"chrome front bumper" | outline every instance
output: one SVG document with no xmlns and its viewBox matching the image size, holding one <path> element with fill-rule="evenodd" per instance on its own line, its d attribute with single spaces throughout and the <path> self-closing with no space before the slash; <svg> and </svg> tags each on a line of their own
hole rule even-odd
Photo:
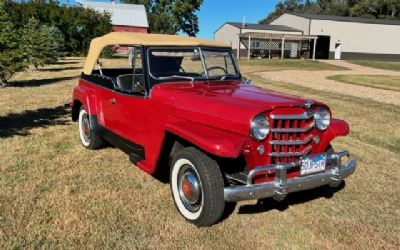
<svg viewBox="0 0 400 250">
<path fill-rule="evenodd" d="M 286 178 L 288 168 L 289 169 L 298 166 L 298 163 L 293 163 L 277 165 L 271 165 L 263 167 L 258 167 L 249 172 L 247 179 L 247 185 L 232 186 L 224 189 L 224 199 L 229 202 L 267 198 L 272 197 L 276 200 L 283 200 L 288 193 L 311 189 L 324 185 L 337 186 L 345 178 L 353 174 L 356 168 L 356 160 L 351 160 L 342 166 L 342 157 L 349 157 L 349 151 L 343 151 L 341 152 L 333 153 L 327 155 L 327 159 L 334 162 L 335 166 L 332 168 L 323 172 L 306 176 L 289 179 Z M 253 178 L 262 174 L 266 175 L 272 172 L 276 172 L 275 181 L 258 184 L 253 184 Z"/>
</svg>

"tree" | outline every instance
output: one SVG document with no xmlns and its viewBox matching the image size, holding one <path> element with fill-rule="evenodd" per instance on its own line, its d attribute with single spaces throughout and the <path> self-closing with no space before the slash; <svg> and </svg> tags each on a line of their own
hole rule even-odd
<svg viewBox="0 0 400 250">
<path fill-rule="evenodd" d="M 264 24 L 270 23 L 272 21 L 285 13 L 293 13 L 300 12 L 300 11 L 303 7 L 303 1 L 301 0 L 285 0 L 276 4 L 275 9 L 274 11 L 270 13 L 267 17 L 259 22 L 259 23 Z"/>
<path fill-rule="evenodd" d="M 9 16 L 4 9 L 4 2 L 0 0 L 0 87 L 4 87 L 9 79 L 13 76 L 14 73 L 25 70 L 28 66 L 24 52 L 23 45 L 20 41 L 18 32 L 10 20 Z"/>
<path fill-rule="evenodd" d="M 203 0 L 195 0 L 191 1 L 185 0 L 123 0 L 125 3 L 142 4 L 146 7 L 149 23 L 150 31 L 154 33 L 171 34 L 175 34 L 179 31 L 182 31 L 190 36 L 195 36 L 199 30 L 198 16 L 194 13 L 199 10 Z"/>
<path fill-rule="evenodd" d="M 276 4 L 275 10 L 269 14 L 266 18 L 260 21 L 260 23 L 269 23 L 276 18 L 285 13 L 300 13 L 319 14 L 343 16 L 347 16 L 382 19 L 395 19 L 400 20 L 400 7 L 399 0 L 318 0 L 314 1 L 310 0 L 285 0 Z"/>
<path fill-rule="evenodd" d="M 57 28 L 39 24 L 39 21 L 32 17 L 23 29 L 22 34 L 22 38 L 24 42 L 24 51 L 27 58 L 27 62 L 31 65 L 33 65 L 36 69 L 40 66 L 42 66 L 56 62 L 60 56 L 60 52 L 62 48 L 64 41 L 61 32 Z"/>
<path fill-rule="evenodd" d="M 43 66 L 45 63 L 45 55 L 46 54 L 42 53 L 44 47 L 43 44 L 46 43 L 46 38 L 44 33 L 44 29 L 40 26 L 39 21 L 34 18 L 30 18 L 24 29 L 22 31 L 22 36 L 24 43 L 23 49 L 25 54 L 27 58 L 27 62 L 32 65 L 37 69 L 39 66 Z"/>
</svg>

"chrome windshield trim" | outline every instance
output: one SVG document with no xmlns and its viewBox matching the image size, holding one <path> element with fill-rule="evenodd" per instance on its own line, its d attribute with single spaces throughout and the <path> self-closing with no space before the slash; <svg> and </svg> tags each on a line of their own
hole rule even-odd
<svg viewBox="0 0 400 250">
<path fill-rule="evenodd" d="M 154 76 L 151 69 L 151 64 L 149 59 L 150 57 L 150 52 L 153 50 L 158 50 L 179 49 L 198 49 L 199 51 L 202 64 L 202 67 L 205 72 L 206 77 L 199 77 L 194 79 L 195 81 L 199 80 L 200 81 L 215 80 L 208 76 L 208 73 L 206 63 L 206 59 L 204 56 L 203 51 L 213 50 L 220 51 L 227 51 L 230 55 L 235 71 L 236 75 L 230 77 L 237 77 L 237 78 L 241 77 L 241 75 L 239 69 L 235 63 L 234 58 L 232 54 L 232 50 L 228 48 L 217 48 L 213 47 L 195 46 L 187 46 L 189 47 L 183 46 L 177 46 L 171 47 L 167 46 L 163 47 L 159 46 L 154 47 L 150 46 L 146 48 L 147 60 L 147 69 L 151 78 L 155 80 L 164 80 L 159 77 Z"/>
</svg>

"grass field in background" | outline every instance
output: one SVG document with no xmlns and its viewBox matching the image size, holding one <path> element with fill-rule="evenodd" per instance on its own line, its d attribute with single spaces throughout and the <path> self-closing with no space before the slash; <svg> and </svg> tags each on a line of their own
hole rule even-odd
<svg viewBox="0 0 400 250">
<path fill-rule="evenodd" d="M 69 112 L 63 105 L 71 101 L 72 89 L 76 86 L 82 63 L 80 58 L 67 58 L 56 65 L 35 71 L 18 74 L 8 88 L 0 89 L 0 249 L 46 248 L 101 249 L 106 248 L 129 249 L 172 249 L 183 248 L 206 249 L 283 249 L 371 249 L 375 248 L 398 249 L 400 245 L 400 167 L 400 108 L 360 98 L 315 90 L 281 82 L 272 82 L 254 75 L 256 71 L 291 69 L 304 70 L 330 69 L 334 66 L 319 62 L 283 60 L 240 62 L 241 70 L 256 85 L 274 91 L 311 98 L 327 103 L 331 108 L 335 117 L 349 121 L 351 129 L 350 137 L 336 139 L 332 145 L 338 150 L 347 148 L 358 162 L 356 173 L 346 181 L 345 188 L 334 191 L 324 188 L 289 195 L 285 201 L 279 203 L 271 199 L 239 203 L 232 215 L 222 222 L 212 227 L 199 229 L 185 222 L 175 209 L 168 184 L 162 183 L 138 169 L 128 161 L 127 155 L 117 149 L 110 147 L 95 151 L 86 150 L 80 145 L 76 124 L 71 122 Z"/>
<path fill-rule="evenodd" d="M 346 68 L 325 63 L 318 61 L 309 60 L 305 60 L 283 59 L 285 60 L 277 59 L 268 60 L 264 59 L 255 59 L 248 61 L 245 59 L 238 60 L 239 66 L 242 72 L 248 72 L 246 73 L 261 71 L 269 71 L 292 70 L 303 70 L 307 71 L 328 70 L 346 70 Z"/>
<path fill-rule="evenodd" d="M 381 69 L 396 71 L 400 71 L 400 62 L 381 61 L 370 61 L 355 60 L 349 62 L 363 66 Z"/>
<path fill-rule="evenodd" d="M 374 88 L 394 91 L 399 92 L 400 90 L 400 76 L 396 76 L 374 75 L 335 75 L 333 76 L 329 76 L 328 79 L 346 83 L 362 86 L 370 87 Z"/>
</svg>

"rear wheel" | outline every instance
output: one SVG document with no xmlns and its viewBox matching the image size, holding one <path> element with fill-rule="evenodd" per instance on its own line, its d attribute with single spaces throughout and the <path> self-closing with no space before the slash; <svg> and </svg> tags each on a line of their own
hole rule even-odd
<svg viewBox="0 0 400 250">
<path fill-rule="evenodd" d="M 83 146 L 88 149 L 96 149 L 100 148 L 103 144 L 103 142 L 101 138 L 94 132 L 90 123 L 89 115 L 88 114 L 84 107 L 82 106 L 79 111 L 78 124 L 79 137 Z"/>
<path fill-rule="evenodd" d="M 170 172 L 170 182 L 172 195 L 177 209 L 184 218 L 197 226 L 209 226 L 218 222 L 223 214 L 225 206 L 224 197 L 224 181 L 218 165 L 214 160 L 196 148 L 190 147 L 183 149 L 176 154 L 173 161 Z"/>
</svg>

